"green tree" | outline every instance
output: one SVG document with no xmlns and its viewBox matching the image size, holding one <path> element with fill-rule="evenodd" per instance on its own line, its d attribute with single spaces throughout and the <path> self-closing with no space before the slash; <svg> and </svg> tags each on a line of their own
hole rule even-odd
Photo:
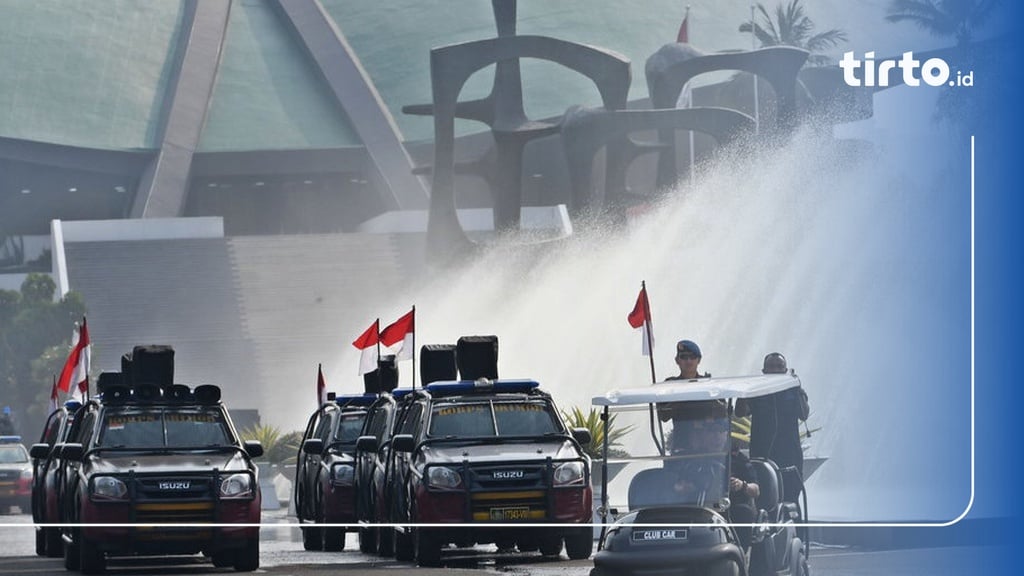
<svg viewBox="0 0 1024 576">
<path fill-rule="evenodd" d="M 593 459 L 603 459 L 603 445 L 605 438 L 604 423 L 601 419 L 601 413 L 597 408 L 591 408 L 586 414 L 579 407 L 573 407 L 571 411 L 563 411 L 562 415 L 566 425 L 570 428 L 585 428 L 590 431 L 592 440 L 589 445 L 583 446 L 583 450 Z M 621 439 L 632 430 L 633 426 L 620 427 L 615 424 L 616 415 L 610 415 L 608 422 L 609 456 L 619 458 L 628 456 L 628 453 L 621 449 Z"/>
<path fill-rule="evenodd" d="M 813 65 L 825 65 L 831 60 L 820 52 L 847 41 L 846 32 L 840 29 L 832 29 L 814 34 L 815 24 L 806 14 L 800 0 L 792 0 L 787 4 L 780 4 L 776 7 L 774 20 L 766 7 L 762 3 L 755 4 L 759 17 L 753 23 L 754 34 L 762 47 L 777 46 L 789 46 L 806 49 L 811 53 L 807 61 Z M 739 32 L 750 33 L 752 22 L 746 21 L 739 26 Z"/>
<path fill-rule="evenodd" d="M 887 21 L 895 23 L 908 22 L 936 37 L 952 37 L 958 49 L 952 57 L 957 59 L 957 69 L 974 71 L 979 77 L 992 77 L 1006 65 L 1016 65 L 1006 57 L 1007 49 L 993 46 L 982 48 L 976 43 L 976 35 L 985 23 L 992 19 L 1002 3 L 1002 0 L 891 0 L 886 17 Z M 986 91 L 977 92 L 956 87 L 943 86 L 937 100 L 935 118 L 968 133 L 974 133 L 976 124 L 991 114 L 999 106 L 998 102 L 980 102 Z"/>
<path fill-rule="evenodd" d="M 41 424 L 37 416 L 45 412 L 52 383 L 52 374 L 44 374 L 41 370 L 59 369 L 68 352 L 74 323 L 85 315 L 85 307 L 79 295 L 71 292 L 61 300 L 54 303 L 55 284 L 47 274 L 28 274 L 19 292 L 0 291 L 0 395 L 3 405 L 11 406 L 21 434 L 34 435 Z"/>
<path fill-rule="evenodd" d="M 886 18 L 890 22 L 909 22 L 935 36 L 955 38 L 957 46 L 967 46 L 973 42 L 976 31 L 988 21 L 1002 0 L 891 0 Z"/>
<path fill-rule="evenodd" d="M 284 465 L 293 462 L 297 455 L 303 432 L 298 431 L 288 432 L 282 432 L 279 428 L 266 425 L 257 425 L 243 429 L 238 433 L 243 440 L 255 440 L 260 442 L 264 450 L 264 455 L 261 459 L 277 465 Z"/>
</svg>

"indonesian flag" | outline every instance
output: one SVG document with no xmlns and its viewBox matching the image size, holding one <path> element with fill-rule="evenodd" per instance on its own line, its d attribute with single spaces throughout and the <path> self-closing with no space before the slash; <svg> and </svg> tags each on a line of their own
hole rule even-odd
<svg viewBox="0 0 1024 576">
<path fill-rule="evenodd" d="M 642 328 L 641 332 L 642 336 L 642 355 L 647 356 L 651 356 L 651 348 L 653 345 L 653 334 L 649 303 L 645 285 L 643 284 L 634 307 L 627 317 L 629 324 L 634 328 Z"/>
<path fill-rule="evenodd" d="M 317 407 L 321 406 L 327 402 L 327 395 L 325 379 L 322 370 L 322 364 L 318 364 L 317 391 Z"/>
<path fill-rule="evenodd" d="M 681 24 L 677 34 L 677 43 L 688 43 L 688 16 L 689 8 L 687 8 L 687 12 Z"/>
<path fill-rule="evenodd" d="M 415 345 L 414 320 L 415 316 L 415 306 L 413 309 L 385 328 L 380 334 L 380 341 L 384 346 L 391 347 L 400 342 L 401 345 L 396 354 L 396 361 L 408 360 L 412 358 Z"/>
<path fill-rule="evenodd" d="M 356 348 L 362 351 L 359 367 L 359 374 L 362 375 L 373 371 L 377 369 L 377 363 L 379 355 L 379 319 L 378 319 L 352 343 Z"/>
<path fill-rule="evenodd" d="M 88 389 L 88 378 L 91 354 L 91 349 L 86 320 L 84 316 L 81 325 L 75 329 L 72 339 L 72 349 L 59 377 L 57 386 L 59 390 L 70 394 L 71 398 L 84 402 Z M 71 390 L 73 384 L 76 389 Z"/>
</svg>

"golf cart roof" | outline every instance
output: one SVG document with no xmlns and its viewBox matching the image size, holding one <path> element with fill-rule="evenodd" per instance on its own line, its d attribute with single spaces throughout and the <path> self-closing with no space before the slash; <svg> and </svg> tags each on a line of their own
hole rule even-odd
<svg viewBox="0 0 1024 576">
<path fill-rule="evenodd" d="M 799 386 L 801 381 L 794 374 L 771 374 L 734 377 L 708 378 L 674 381 L 634 388 L 614 389 L 601 396 L 595 396 L 592 401 L 593 406 L 625 406 L 672 402 L 703 401 L 721 399 L 759 397 Z"/>
</svg>

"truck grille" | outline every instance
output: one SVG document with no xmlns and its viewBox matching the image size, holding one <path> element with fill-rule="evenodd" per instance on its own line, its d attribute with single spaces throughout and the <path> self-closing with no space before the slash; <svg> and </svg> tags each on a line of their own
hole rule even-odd
<svg viewBox="0 0 1024 576">
<path fill-rule="evenodd" d="M 134 502 L 135 520 L 139 523 L 192 523 L 213 522 L 215 518 L 215 505 L 214 480 L 208 476 L 174 476 L 170 477 L 136 477 L 134 484 Z"/>
<path fill-rule="evenodd" d="M 502 465 L 470 466 L 468 470 L 470 493 L 470 514 L 473 521 L 485 522 L 543 521 L 547 516 L 548 501 L 547 494 L 547 468 L 545 464 L 535 462 L 521 465 Z"/>
</svg>

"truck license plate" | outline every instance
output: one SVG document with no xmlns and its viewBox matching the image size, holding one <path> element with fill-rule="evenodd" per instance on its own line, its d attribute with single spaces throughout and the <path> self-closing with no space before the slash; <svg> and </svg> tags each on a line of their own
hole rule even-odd
<svg viewBox="0 0 1024 576">
<path fill-rule="evenodd" d="M 530 511 L 529 507 L 502 507 L 498 508 L 490 508 L 490 517 L 492 521 L 524 520 L 528 520 Z"/>
</svg>

